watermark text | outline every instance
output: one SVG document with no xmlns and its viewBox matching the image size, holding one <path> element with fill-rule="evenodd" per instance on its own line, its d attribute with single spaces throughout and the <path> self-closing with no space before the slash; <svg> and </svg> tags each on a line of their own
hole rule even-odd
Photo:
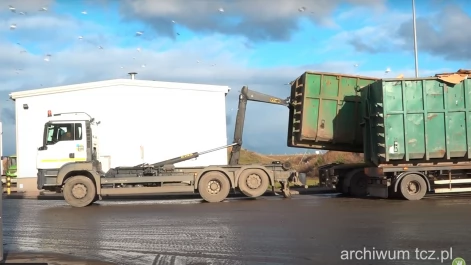
<svg viewBox="0 0 471 265">
<path fill-rule="evenodd" d="M 411 260 L 434 261 L 438 261 L 442 263 L 453 260 L 453 253 L 452 248 L 441 250 L 426 250 L 417 248 L 413 250 L 388 250 L 376 249 L 375 247 L 369 248 L 364 247 L 363 249 L 353 250 L 341 250 L 341 259 L 344 260 Z"/>
</svg>

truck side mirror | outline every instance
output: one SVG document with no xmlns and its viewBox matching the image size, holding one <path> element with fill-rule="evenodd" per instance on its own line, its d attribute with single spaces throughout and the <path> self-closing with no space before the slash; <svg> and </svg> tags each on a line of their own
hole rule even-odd
<svg viewBox="0 0 471 265">
<path fill-rule="evenodd" d="M 39 151 L 43 150 L 47 150 L 47 146 L 42 146 L 38 148 Z"/>
</svg>

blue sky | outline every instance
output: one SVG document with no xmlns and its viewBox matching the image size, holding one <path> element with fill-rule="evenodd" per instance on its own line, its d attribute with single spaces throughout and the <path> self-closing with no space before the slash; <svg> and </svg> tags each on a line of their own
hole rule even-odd
<svg viewBox="0 0 471 265">
<path fill-rule="evenodd" d="M 14 118 L 13 103 L 8 101 L 8 94 L 13 91 L 126 77 L 128 71 L 137 71 L 140 79 L 229 85 L 232 89 L 227 98 L 228 140 L 232 138 L 238 91 L 244 84 L 255 90 L 285 98 L 289 93 L 289 87 L 285 85 L 307 70 L 366 75 L 378 77 L 403 75 L 414 76 L 411 0 L 342 0 L 318 1 L 294 0 L 290 1 L 274 0 L 185 0 L 124 0 L 120 1 L 102 0 L 67 1 L 63 0 L 2 0 L 0 15 L 1 26 L 0 55 L 2 62 L 0 76 L 1 83 L 2 121 L 4 125 L 4 154 L 14 153 Z M 420 76 L 429 76 L 439 72 L 470 68 L 471 51 L 467 50 L 471 29 L 465 26 L 471 24 L 471 6 L 466 6 L 466 1 L 416 0 Z M 249 102 L 243 147 L 263 153 L 301 153 L 306 150 L 286 147 L 288 110 L 282 107 Z M 49 62 L 43 61 L 45 54 L 52 54 Z M 135 37 L 136 31 L 144 31 L 143 36 Z M 10 11 L 8 5 L 16 7 L 16 14 Z M 8 29 L 13 22 L 18 27 L 14 30 Z M 48 7 L 46 12 L 37 11 L 42 7 Z M 384 73 L 389 66 L 391 73 Z M 23 10 L 27 15 L 20 15 Z"/>
</svg>

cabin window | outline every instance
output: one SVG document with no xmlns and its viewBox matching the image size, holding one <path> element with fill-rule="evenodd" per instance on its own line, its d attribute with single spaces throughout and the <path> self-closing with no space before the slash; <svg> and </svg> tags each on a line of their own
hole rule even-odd
<svg viewBox="0 0 471 265">
<path fill-rule="evenodd" d="M 82 123 L 55 123 L 49 125 L 47 129 L 47 137 L 46 141 L 47 145 L 51 145 L 61 141 L 67 141 L 82 140 Z"/>
</svg>

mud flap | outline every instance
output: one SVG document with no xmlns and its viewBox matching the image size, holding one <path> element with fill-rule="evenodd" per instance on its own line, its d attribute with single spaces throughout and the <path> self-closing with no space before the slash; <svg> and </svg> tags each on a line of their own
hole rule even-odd
<svg viewBox="0 0 471 265">
<path fill-rule="evenodd" d="M 368 195 L 372 197 L 383 198 L 388 198 L 388 192 L 390 184 L 390 181 L 384 178 L 369 178 L 368 182 L 367 191 Z"/>
<path fill-rule="evenodd" d="M 301 173 L 295 172 L 297 173 L 293 173 L 286 184 L 289 190 L 289 183 L 293 183 L 296 186 L 305 187 L 303 188 L 308 188 L 307 183 L 306 173 Z"/>
<path fill-rule="evenodd" d="M 295 185 L 300 186 L 305 186 L 303 187 L 307 188 L 307 180 L 306 173 L 300 173 L 299 172 L 298 177 L 294 182 Z"/>
<path fill-rule="evenodd" d="M 38 190 L 42 190 L 45 184 L 45 172 L 41 170 L 38 170 L 37 177 L 37 188 Z"/>
<path fill-rule="evenodd" d="M 279 194 L 276 192 L 275 187 L 276 186 L 272 186 L 272 192 L 274 196 L 278 196 Z"/>
<path fill-rule="evenodd" d="M 383 186 L 368 186 L 367 191 L 369 196 L 373 197 L 384 198 L 388 198 L 388 188 Z"/>
<path fill-rule="evenodd" d="M 286 198 L 291 198 L 291 194 L 292 195 L 290 191 L 289 182 L 281 182 L 281 191 L 285 199 Z"/>
</svg>

